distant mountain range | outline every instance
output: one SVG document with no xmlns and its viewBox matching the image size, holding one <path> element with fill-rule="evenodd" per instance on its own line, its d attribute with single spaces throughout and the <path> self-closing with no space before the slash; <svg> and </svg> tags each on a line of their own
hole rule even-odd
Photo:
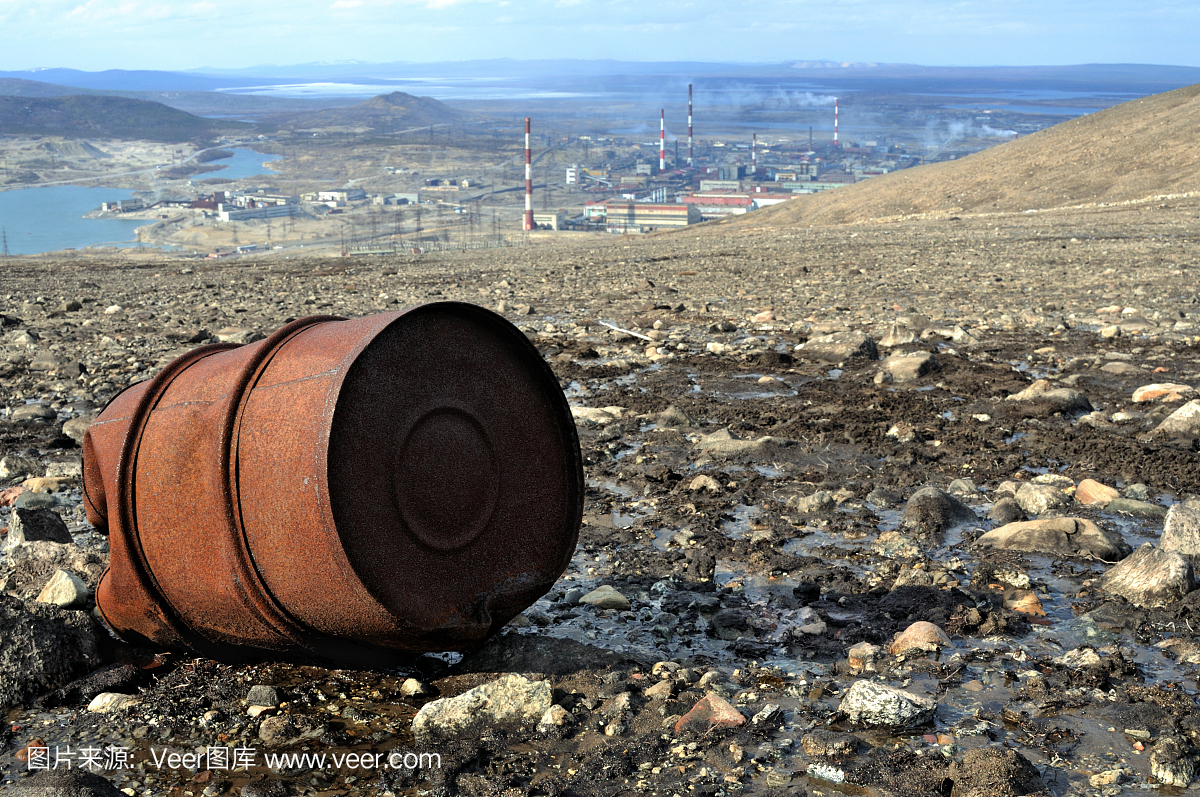
<svg viewBox="0 0 1200 797">
<path fill-rule="evenodd" d="M 753 77 L 794 76 L 798 70 L 816 79 L 839 81 L 919 78 L 933 84 L 953 85 L 962 81 L 1002 83 L 1041 80 L 1091 86 L 1121 84 L 1145 87 L 1142 93 L 1159 91 L 1200 82 L 1200 68 L 1141 64 L 1094 64 L 1059 66 L 934 67 L 908 64 L 852 63 L 801 60 L 766 64 L 701 61 L 644 62 L 569 59 L 549 60 L 488 59 L 484 60 L 426 63 L 366 63 L 362 62 L 316 63 L 285 66 L 265 65 L 234 69 L 212 67 L 186 71 L 110 70 L 95 72 L 56 68 L 0 72 L 0 77 L 107 91 L 206 91 L 250 89 L 266 84 L 336 81 L 379 85 L 383 95 L 390 81 L 434 78 L 457 79 L 561 79 L 565 77 L 612 76 Z"/>
</svg>

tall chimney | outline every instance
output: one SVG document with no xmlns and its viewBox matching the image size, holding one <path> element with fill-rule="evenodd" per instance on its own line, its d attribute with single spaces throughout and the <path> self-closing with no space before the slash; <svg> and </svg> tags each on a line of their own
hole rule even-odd
<svg viewBox="0 0 1200 797">
<path fill-rule="evenodd" d="M 525 206 L 523 227 L 526 232 L 534 230 L 533 213 L 533 196 L 531 162 L 530 118 L 526 116 L 525 121 Z"/>
<path fill-rule="evenodd" d="M 660 173 L 665 171 L 665 109 L 660 109 L 660 163 L 659 165 Z"/>
<path fill-rule="evenodd" d="M 756 151 L 757 145 L 757 135 L 756 132 L 752 134 L 752 144 L 751 148 L 752 162 L 752 177 L 756 177 L 757 173 L 757 155 Z"/>
<path fill-rule="evenodd" d="M 694 164 L 692 117 L 693 104 L 692 99 L 692 84 L 688 84 L 688 166 L 693 168 Z"/>
<path fill-rule="evenodd" d="M 838 98 L 835 97 L 834 131 L 833 136 L 833 145 L 836 149 L 839 147 L 838 134 Z"/>
</svg>

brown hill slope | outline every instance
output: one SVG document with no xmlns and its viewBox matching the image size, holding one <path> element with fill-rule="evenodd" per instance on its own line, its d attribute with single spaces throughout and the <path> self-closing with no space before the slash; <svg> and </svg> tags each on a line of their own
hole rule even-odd
<svg viewBox="0 0 1200 797">
<path fill-rule="evenodd" d="M 24 97 L 0 96 L 0 135 L 49 135 L 70 138 L 114 138 L 174 142 L 203 141 L 223 133 L 244 133 L 251 129 L 249 125 L 237 122 L 201 118 L 159 103 L 111 96 L 72 95 L 59 97 Z"/>
<path fill-rule="evenodd" d="M 285 114 L 270 117 L 270 121 L 280 126 L 295 129 L 369 129 L 379 133 L 388 133 L 407 128 L 461 122 L 469 119 L 470 115 L 428 97 L 418 97 L 401 92 L 394 92 L 377 96 L 358 104 L 342 108 L 302 113 Z"/>
<path fill-rule="evenodd" d="M 1200 190 L 1200 88 L 1199 84 L 1166 93 L 1150 96 L 1060 124 L 1024 138 L 958 160 L 905 170 L 822 194 L 807 196 L 747 217 L 742 222 L 783 226 L 850 223 L 882 218 L 923 214 L 1008 212 L 1140 199 L 1149 196 Z"/>
</svg>

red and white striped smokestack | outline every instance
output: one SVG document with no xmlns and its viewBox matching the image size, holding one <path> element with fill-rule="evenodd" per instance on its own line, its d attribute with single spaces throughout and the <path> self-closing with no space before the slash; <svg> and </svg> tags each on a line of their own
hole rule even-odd
<svg viewBox="0 0 1200 797">
<path fill-rule="evenodd" d="M 693 119 L 692 84 L 688 84 L 688 167 L 694 166 L 693 137 Z"/>
<path fill-rule="evenodd" d="M 660 109 L 660 173 L 665 171 L 665 109 Z"/>
<path fill-rule="evenodd" d="M 525 121 L 525 205 L 523 229 L 530 232 L 534 229 L 533 214 L 533 196 L 531 162 L 531 151 L 530 118 L 526 116 Z"/>
<path fill-rule="evenodd" d="M 834 131 L 833 136 L 833 145 L 836 149 L 839 145 L 838 140 L 838 98 L 835 97 Z"/>
</svg>

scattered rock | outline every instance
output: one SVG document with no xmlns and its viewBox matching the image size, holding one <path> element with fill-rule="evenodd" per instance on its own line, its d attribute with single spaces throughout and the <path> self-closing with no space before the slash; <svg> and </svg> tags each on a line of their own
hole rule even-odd
<svg viewBox="0 0 1200 797">
<path fill-rule="evenodd" d="M 1110 769 L 1094 774 L 1089 777 L 1089 784 L 1094 788 L 1099 789 L 1108 786 L 1119 785 L 1124 779 L 1124 772 L 1120 769 Z"/>
<path fill-rule="evenodd" d="M 540 721 L 552 704 L 549 681 L 531 681 L 517 674 L 508 674 L 497 680 L 482 685 L 455 697 L 439 699 L 428 703 L 420 709 L 413 721 L 412 727 L 414 735 L 419 743 L 452 738 L 487 727 L 534 724 Z"/>
<path fill-rule="evenodd" d="M 550 707 L 544 714 L 538 724 L 538 731 L 544 733 L 555 727 L 561 727 L 573 722 L 573 718 L 570 712 L 566 710 L 563 706 L 555 704 Z"/>
<path fill-rule="evenodd" d="M 884 369 L 889 373 L 893 381 L 897 383 L 914 382 L 940 368 L 936 356 L 930 352 L 922 351 L 909 354 L 891 356 L 884 360 L 882 364 Z"/>
<path fill-rule="evenodd" d="M 40 464 L 34 459 L 16 454 L 9 454 L 0 459 L 0 479 L 9 480 L 19 477 L 37 475 L 42 473 Z"/>
<path fill-rule="evenodd" d="M 658 415 L 656 422 L 656 426 L 664 428 L 668 428 L 691 427 L 696 425 L 695 420 L 690 416 L 678 408 L 672 405 Z"/>
<path fill-rule="evenodd" d="M 246 700 L 249 706 L 278 707 L 282 701 L 282 699 L 278 689 L 272 685 L 253 685 L 248 693 Z"/>
<path fill-rule="evenodd" d="M 936 651 L 946 647 L 952 647 L 953 643 L 945 632 L 935 624 L 925 621 L 917 621 L 901 632 L 896 635 L 889 647 L 889 652 L 896 656 L 911 650 L 928 651 Z"/>
<path fill-rule="evenodd" d="M 1188 558 L 1177 551 L 1157 549 L 1150 543 L 1145 543 L 1129 556 L 1109 569 L 1100 580 L 1098 586 L 1108 593 L 1122 597 L 1136 606 L 1144 608 L 1159 608 L 1180 599 L 1195 588 L 1195 578 L 1192 565 Z"/>
<path fill-rule="evenodd" d="M 841 362 L 853 359 L 877 360 L 879 356 L 877 347 L 873 338 L 862 332 L 854 331 L 852 332 L 841 332 L 815 337 L 796 347 L 796 351 L 801 351 L 805 357 L 832 362 Z"/>
<path fill-rule="evenodd" d="M 1174 505 L 1167 512 L 1163 531 L 1160 538 L 1160 549 L 1166 551 L 1176 551 L 1188 557 L 1200 557 L 1200 497 L 1190 497 Z"/>
<path fill-rule="evenodd" d="M 1014 497 L 1004 497 L 994 503 L 988 515 L 989 519 L 1003 525 L 1023 520 L 1027 517 Z"/>
<path fill-rule="evenodd" d="M 320 738 L 327 731 L 327 724 L 315 717 L 308 715 L 283 714 L 270 716 L 262 720 L 259 726 L 258 736 L 261 741 L 272 747 L 290 746 L 307 740 Z"/>
<path fill-rule="evenodd" d="M 643 696 L 648 699 L 652 700 L 661 699 L 668 699 L 674 694 L 675 686 L 673 681 L 669 679 L 664 679 L 643 691 Z"/>
<path fill-rule="evenodd" d="M 1187 385 L 1168 383 L 1146 385 L 1138 388 L 1133 392 L 1132 401 L 1136 403 L 1155 401 L 1180 401 L 1185 396 L 1195 392 L 1193 388 Z"/>
<path fill-rule="evenodd" d="M 868 726 L 902 728 L 918 726 L 932 719 L 937 707 L 936 701 L 872 681 L 858 680 L 850 687 L 842 698 L 838 711 L 847 721 Z"/>
<path fill-rule="evenodd" d="M 1150 756 L 1150 772 L 1154 778 L 1163 784 L 1185 788 L 1195 779 L 1197 771 L 1195 752 L 1187 741 L 1181 737 L 1169 736 L 1159 740 Z"/>
<path fill-rule="evenodd" d="M 1024 390 L 1007 397 L 1006 401 L 1036 402 L 1045 406 L 1049 412 L 1076 413 L 1082 413 L 1091 412 L 1094 408 L 1085 395 L 1078 391 L 1070 388 L 1055 388 L 1048 380 L 1039 379 Z"/>
<path fill-rule="evenodd" d="M 63 608 L 78 608 L 86 605 L 91 597 L 91 592 L 86 584 L 75 574 L 63 569 L 58 569 L 36 598 L 36 602 L 53 604 Z"/>
<path fill-rule="evenodd" d="M 91 424 L 94 418 L 91 414 L 83 416 L 72 418 L 64 423 L 63 428 L 63 433 L 72 439 L 77 443 L 82 444 L 86 430 Z"/>
<path fill-rule="evenodd" d="M 724 489 L 719 481 L 708 475 L 702 474 L 695 477 L 688 485 L 688 489 L 694 492 L 699 491 L 707 491 L 714 494 L 722 493 Z"/>
<path fill-rule="evenodd" d="M 884 557 L 893 559 L 898 558 L 910 559 L 921 556 L 921 548 L 911 539 L 895 531 L 887 531 L 880 534 L 872 544 L 872 550 Z"/>
<path fill-rule="evenodd" d="M 819 728 L 806 733 L 800 740 L 801 747 L 808 755 L 835 758 L 844 758 L 854 754 L 858 746 L 858 739 L 854 735 Z"/>
<path fill-rule="evenodd" d="M 112 692 L 102 692 L 94 697 L 87 706 L 87 711 L 94 713 L 104 713 L 122 710 L 131 706 L 140 704 L 142 700 L 138 696 Z"/>
<path fill-rule="evenodd" d="M 50 407 L 41 403 L 31 403 L 13 409 L 10 415 L 10 420 L 14 422 L 21 422 L 38 420 L 51 421 L 57 419 L 57 412 Z"/>
<path fill-rule="evenodd" d="M 1113 488 L 1091 479 L 1083 479 L 1077 487 L 1073 499 L 1078 503 L 1086 505 L 1095 505 L 1104 506 L 1119 497 L 1119 492 Z"/>
<path fill-rule="evenodd" d="M 1104 561 L 1118 561 L 1128 555 L 1132 550 L 1119 533 L 1102 528 L 1090 520 L 1066 517 L 1011 523 L 988 532 L 978 539 L 975 544 L 1011 550 L 1067 556 L 1093 556 Z"/>
<path fill-rule="evenodd" d="M 1025 614 L 1044 617 L 1046 613 L 1035 591 L 1027 589 L 1013 589 L 1005 590 L 1002 597 L 1004 608 Z"/>
<path fill-rule="evenodd" d="M 772 452 L 780 448 L 791 444 L 791 441 L 770 436 L 765 436 L 750 440 L 743 439 L 726 429 L 724 429 L 704 437 L 697 443 L 697 447 L 704 453 L 714 456 L 727 456 L 752 455 Z"/>
<path fill-rule="evenodd" d="M 1071 499 L 1057 487 L 1052 485 L 1032 483 L 1026 483 L 1021 486 L 1016 495 L 1015 500 L 1024 511 L 1031 515 L 1040 515 L 1050 511 L 1066 507 Z"/>
<path fill-rule="evenodd" d="M 816 514 L 834 511 L 837 507 L 837 503 L 832 493 L 824 490 L 820 490 L 809 496 L 792 496 L 786 503 L 786 507 L 795 508 L 800 514 Z"/>
<path fill-rule="evenodd" d="M 603 585 L 581 597 L 579 603 L 593 606 L 599 609 L 613 609 L 623 611 L 630 609 L 630 604 L 627 598 L 610 585 Z"/>
<path fill-rule="evenodd" d="M 978 519 L 970 507 L 935 486 L 926 486 L 917 491 L 908 501 L 903 512 L 903 522 L 905 526 L 923 534 L 940 532 L 959 524 L 974 522 Z"/>
<path fill-rule="evenodd" d="M 915 343 L 917 339 L 917 333 L 913 330 L 893 323 L 886 334 L 879 340 L 879 345 L 888 348 Z"/>
<path fill-rule="evenodd" d="M 216 336 L 219 341 L 226 343 L 232 343 L 242 345 L 248 344 L 265 339 L 266 336 L 261 332 L 254 329 L 242 327 L 227 327 L 216 332 Z"/>
<path fill-rule="evenodd" d="M 699 733 L 706 733 L 715 728 L 737 727 L 745 724 L 746 718 L 727 701 L 715 692 L 710 692 L 698 702 L 675 724 L 676 733 L 688 731 Z"/>
<path fill-rule="evenodd" d="M 850 648 L 847 655 L 847 663 L 850 670 L 854 675 L 866 671 L 876 671 L 876 661 L 882 649 L 878 646 L 868 642 L 860 642 Z"/>
<path fill-rule="evenodd" d="M 572 417 L 578 422 L 583 422 L 596 425 L 605 425 L 619 419 L 625 410 L 620 407 L 612 407 L 596 408 L 571 406 Z"/>
<path fill-rule="evenodd" d="M 1200 435 L 1200 399 L 1190 401 L 1179 408 L 1164 420 L 1155 430 L 1156 434 L 1185 435 Z"/>
<path fill-rule="evenodd" d="M 430 685 L 415 678 L 408 678 L 401 684 L 400 691 L 401 695 L 406 698 L 425 697 L 436 694 L 436 689 Z"/>
<path fill-rule="evenodd" d="M 15 508 L 10 516 L 9 532 L 4 542 L 4 550 L 9 553 L 17 546 L 25 542 L 44 541 L 63 543 L 72 543 L 72 538 L 60 516 L 50 509 L 33 509 Z"/>
<path fill-rule="evenodd" d="M 1106 505 L 1106 509 L 1110 512 L 1127 514 L 1145 517 L 1160 518 L 1165 518 L 1167 513 L 1166 508 L 1156 504 L 1127 498 L 1120 497 L 1113 500 Z"/>
</svg>

